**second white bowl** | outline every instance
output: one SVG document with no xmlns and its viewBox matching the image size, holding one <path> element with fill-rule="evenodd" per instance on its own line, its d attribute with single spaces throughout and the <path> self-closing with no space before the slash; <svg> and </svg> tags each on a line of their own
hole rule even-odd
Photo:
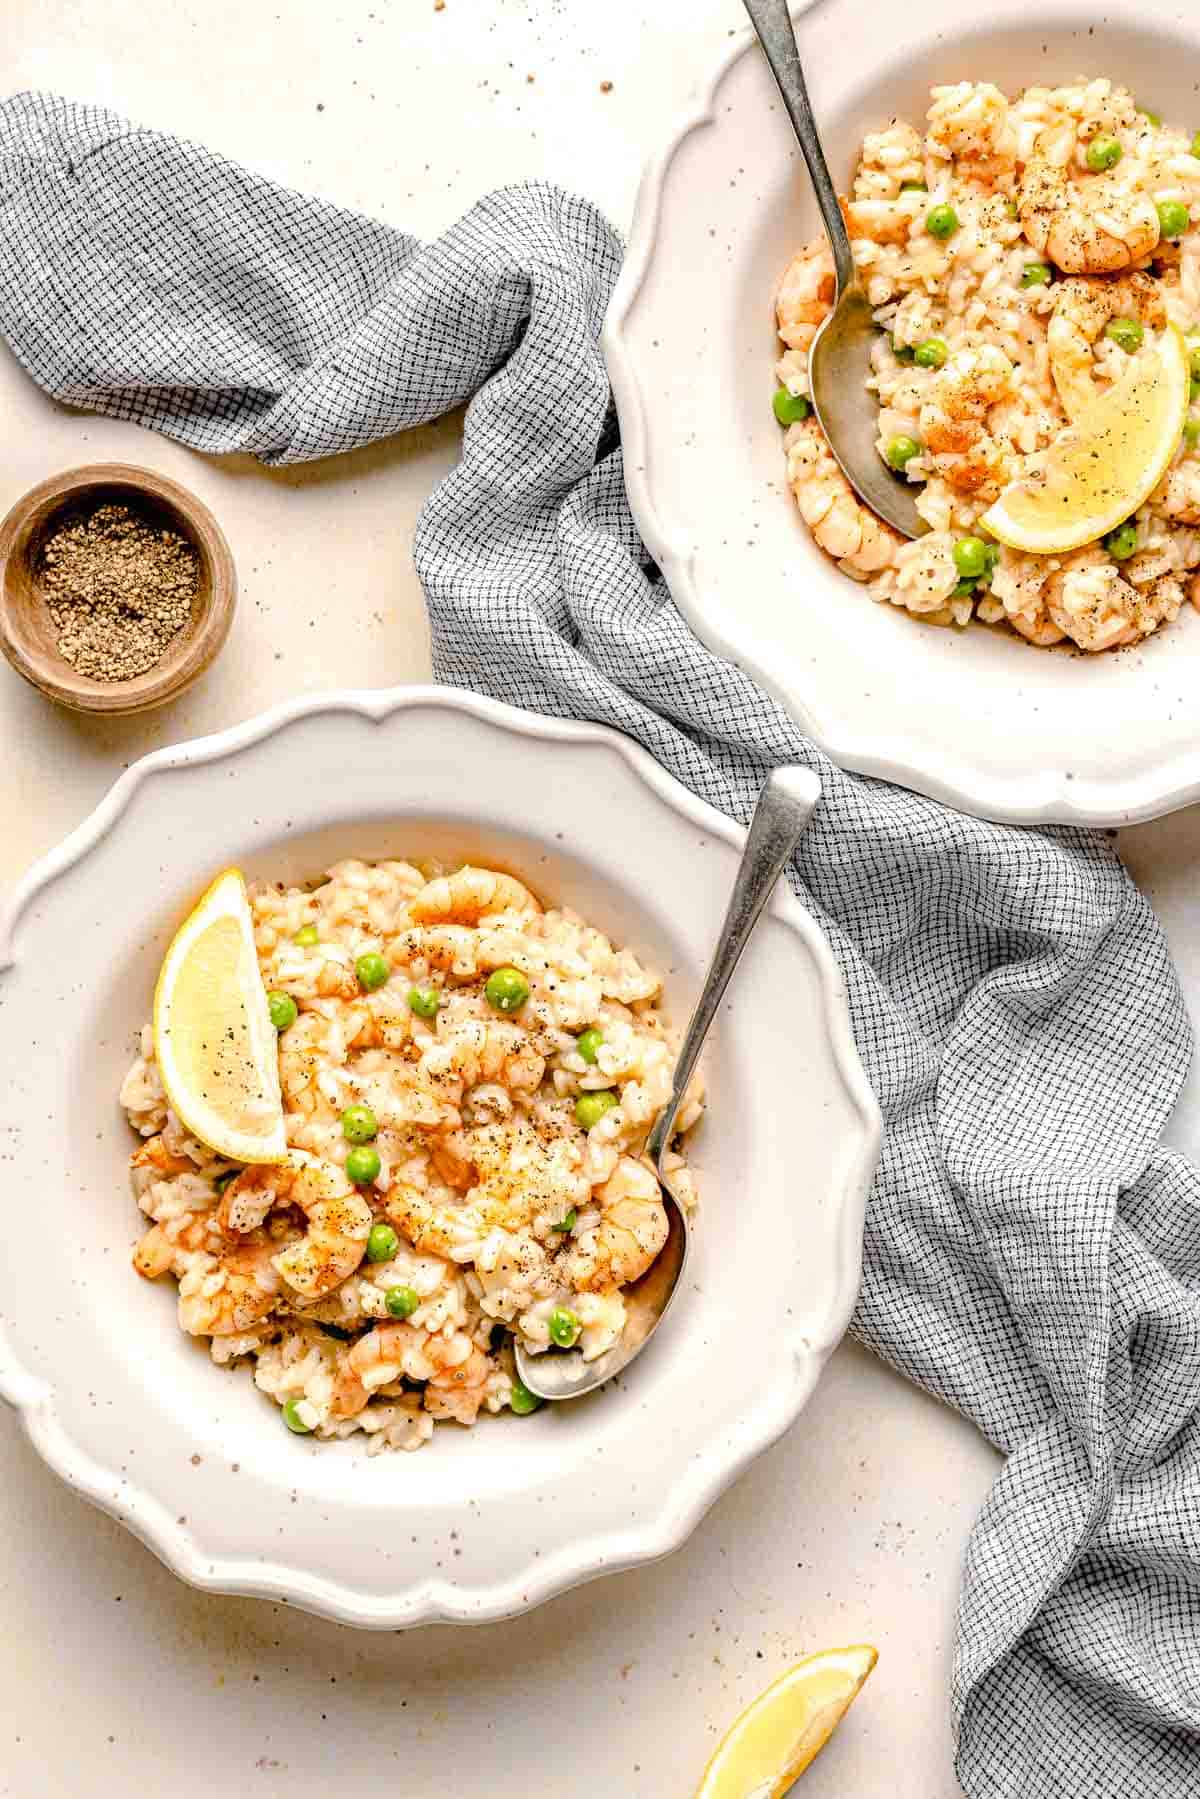
<svg viewBox="0 0 1200 1799">
<path fill-rule="evenodd" d="M 668 1011 L 682 1022 L 697 992 L 738 862 L 742 832 L 673 782 L 628 740 L 599 727 L 553 722 L 445 689 L 306 700 L 214 738 L 155 754 L 128 772 L 90 821 L 24 881 L 0 927 L 0 1028 L 7 1079 L 0 1090 L 0 1136 L 13 1167 L 36 1170 L 38 1205 L 54 1220 L 53 1282 L 31 1257 L 29 1201 L 0 1209 L 0 1385 L 44 1458 L 70 1483 L 127 1524 L 185 1579 L 212 1589 L 263 1594 L 364 1626 L 504 1617 L 594 1575 L 663 1554 L 681 1542 L 721 1490 L 797 1416 L 847 1322 L 857 1287 L 865 1198 L 878 1150 L 879 1118 L 852 1044 L 840 976 L 819 930 L 781 885 L 730 991 L 707 1058 L 712 1108 L 691 1152 L 702 1195 L 685 1292 L 629 1375 L 589 1399 L 524 1418 L 485 1419 L 473 1432 L 443 1428 L 419 1454 L 367 1457 L 355 1442 L 322 1445 L 290 1435 L 245 1372 L 223 1372 L 178 1329 L 171 1285 L 139 1283 L 128 1262 L 139 1222 L 126 1174 L 131 1138 L 116 1096 L 171 930 L 216 869 L 237 862 L 250 873 L 294 881 L 348 855 L 495 859 L 643 954 L 666 974 Z"/>
</svg>

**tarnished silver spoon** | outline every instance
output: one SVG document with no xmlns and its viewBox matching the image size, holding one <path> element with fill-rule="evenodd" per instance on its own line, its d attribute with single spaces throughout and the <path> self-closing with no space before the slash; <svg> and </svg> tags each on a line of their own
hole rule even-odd
<svg viewBox="0 0 1200 1799">
<path fill-rule="evenodd" d="M 673 1194 L 662 1163 L 671 1144 L 678 1109 L 727 986 L 776 883 L 821 795 L 817 776 L 802 767 L 789 766 L 772 771 L 760 792 L 718 943 L 679 1052 L 671 1095 L 648 1135 L 643 1157 L 658 1179 L 669 1227 L 667 1241 L 646 1275 L 623 1291 L 628 1320 L 620 1341 L 604 1354 L 588 1363 L 578 1349 L 533 1354 L 516 1338 L 515 1355 L 518 1376 L 533 1394 L 552 1401 L 577 1398 L 601 1385 L 633 1361 L 661 1321 L 677 1290 L 689 1247 L 688 1216 Z"/>
<path fill-rule="evenodd" d="M 817 331 L 808 356 L 812 406 L 838 464 L 861 499 L 878 515 L 908 538 L 922 536 L 929 528 L 915 508 L 915 489 L 881 460 L 876 447 L 877 419 L 865 385 L 871 372 L 870 353 L 878 332 L 868 298 L 859 281 L 846 226 L 821 144 L 806 85 L 787 0 L 743 0 L 763 48 L 808 167 L 833 254 L 837 284 L 836 309 Z"/>
</svg>

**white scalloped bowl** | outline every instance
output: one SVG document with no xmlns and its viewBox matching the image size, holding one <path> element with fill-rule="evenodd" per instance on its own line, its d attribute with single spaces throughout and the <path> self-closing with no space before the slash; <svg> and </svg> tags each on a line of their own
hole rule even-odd
<svg viewBox="0 0 1200 1799">
<path fill-rule="evenodd" d="M 872 600 L 814 547 L 786 487 L 780 431 L 772 415 L 775 285 L 793 250 L 821 229 L 809 181 L 764 60 L 752 39 L 742 37 L 643 180 L 629 254 L 606 323 L 605 345 L 623 433 L 628 491 L 640 529 L 690 624 L 712 648 L 748 670 L 840 765 L 915 788 L 969 812 L 1004 820 L 1119 824 L 1165 812 L 1200 798 L 1200 618 L 1187 606 L 1177 622 L 1139 648 L 1103 656 L 1038 651 L 999 629 L 933 629 Z M 1126 22 L 1100 18 L 1084 0 L 997 0 L 972 20 L 957 0 L 872 8 L 869 32 L 860 7 L 847 1 L 809 11 L 798 25 L 812 96 L 835 179 L 845 186 L 864 134 L 897 114 L 921 121 L 934 82 L 985 77 L 1006 88 L 1110 72 L 1170 119 L 1200 125 L 1195 85 L 1200 26 L 1149 0 Z"/>
<path fill-rule="evenodd" d="M 571 905 L 665 970 L 669 1010 L 682 1021 L 694 998 L 733 877 L 742 833 L 665 775 L 631 742 L 604 728 L 551 721 L 440 688 L 304 700 L 219 736 L 152 755 L 126 774 L 91 819 L 22 883 L 0 928 L 0 1022 L 6 1078 L 0 1100 L 8 1198 L 0 1219 L 0 1388 L 50 1467 L 129 1527 L 181 1576 L 205 1588 L 275 1597 L 355 1624 L 388 1628 L 434 1619 L 485 1620 L 515 1613 L 591 1576 L 661 1555 L 679 1545 L 723 1488 L 797 1416 L 848 1320 L 858 1283 L 865 1198 L 878 1151 L 879 1117 L 853 1047 L 839 973 L 820 931 L 787 891 L 777 892 L 719 1019 L 707 1062 L 713 1108 L 694 1145 L 703 1198 L 686 1292 L 625 1381 L 572 1406 L 439 1431 L 419 1454 L 366 1457 L 364 1438 L 324 1446 L 289 1435 L 246 1371 L 222 1371 L 177 1328 L 173 1284 L 139 1282 L 129 1264 L 138 1218 L 126 1175 L 131 1138 L 116 1096 L 171 930 L 215 870 L 235 861 L 255 875 L 304 878 L 345 854 L 496 857 L 553 900 Z M 53 1269 L 30 1260 L 33 1216 L 54 1219 Z"/>
</svg>

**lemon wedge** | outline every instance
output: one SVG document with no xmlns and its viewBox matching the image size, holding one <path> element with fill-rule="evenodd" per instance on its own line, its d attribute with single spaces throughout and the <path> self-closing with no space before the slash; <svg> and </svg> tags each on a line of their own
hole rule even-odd
<svg viewBox="0 0 1200 1799">
<path fill-rule="evenodd" d="M 279 1078 L 277 1040 L 259 967 L 246 888 L 240 871 L 232 867 L 217 877 L 179 929 L 164 959 L 154 997 L 155 1056 L 170 1104 L 185 1128 L 218 1154 L 241 1163 L 281 1162 L 287 1149 Z"/>
<path fill-rule="evenodd" d="M 1081 408 L 1074 421 L 1044 455 L 1041 468 L 1010 483 L 979 523 L 1007 547 L 1033 554 L 1060 554 L 1089 544 L 1117 527 L 1143 504 L 1165 474 L 1180 439 L 1189 406 L 1190 376 L 1188 353 L 1181 333 L 1173 325 L 1162 333 L 1150 352 L 1131 359 L 1129 370 L 1107 390 Z"/>
<path fill-rule="evenodd" d="M 713 1755 L 697 1793 L 697 1799 L 780 1799 L 822 1750 L 876 1664 L 878 1651 L 868 1645 L 821 1651 L 788 1670 L 739 1716 Z"/>
</svg>

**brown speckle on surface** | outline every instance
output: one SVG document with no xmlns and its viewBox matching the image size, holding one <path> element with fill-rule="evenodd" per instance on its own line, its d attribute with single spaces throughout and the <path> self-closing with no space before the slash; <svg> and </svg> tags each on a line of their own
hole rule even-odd
<svg viewBox="0 0 1200 1799">
<path fill-rule="evenodd" d="M 605 80 L 600 83 L 600 92 L 606 94 L 613 91 L 613 82 L 610 80 Z"/>
</svg>

